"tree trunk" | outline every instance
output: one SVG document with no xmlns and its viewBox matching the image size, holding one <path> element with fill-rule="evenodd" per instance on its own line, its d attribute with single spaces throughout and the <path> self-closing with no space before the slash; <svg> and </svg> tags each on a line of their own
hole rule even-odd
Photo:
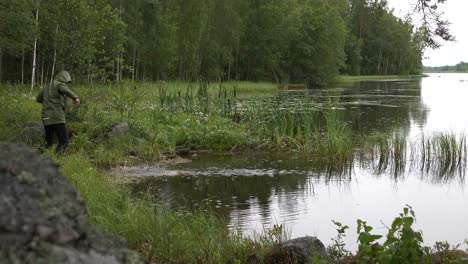
<svg viewBox="0 0 468 264">
<path fill-rule="evenodd" d="M 45 83 L 50 83 L 48 82 L 49 80 L 49 71 L 51 67 L 50 67 L 51 65 L 49 64 L 51 63 L 47 64 L 47 67 L 45 73 Z"/>
<path fill-rule="evenodd" d="M 51 76 L 51 83 L 53 80 L 55 72 L 55 68 L 57 56 L 57 46 L 58 30 L 58 24 L 56 24 L 55 38 L 54 49 L 54 54 L 52 67 Z"/>
<path fill-rule="evenodd" d="M 136 45 L 134 45 L 133 57 L 132 68 L 132 81 L 135 81 L 136 65 L 135 66 L 136 60 Z"/>
<path fill-rule="evenodd" d="M 31 90 L 32 92 L 34 88 L 36 75 L 35 76 L 36 70 L 36 64 L 37 46 L 37 36 L 36 34 L 34 42 L 33 57 L 32 71 L 31 84 Z M 36 20 L 35 24 L 37 30 L 38 28 L 39 10 L 39 2 L 37 2 L 36 16 Z"/>
<path fill-rule="evenodd" d="M 116 81 L 119 81 L 120 63 L 120 60 L 118 56 L 117 58 L 117 63 L 115 74 Z"/>
<path fill-rule="evenodd" d="M 381 74 L 381 70 L 380 72 L 381 67 L 382 53 L 382 46 L 383 44 L 381 40 L 380 47 L 378 61 L 377 70 L 377 74 Z"/>
<path fill-rule="evenodd" d="M 362 16 L 363 18 L 362 14 L 360 14 L 359 29 L 359 39 L 362 39 L 362 23 L 363 21 Z"/>
<path fill-rule="evenodd" d="M 402 58 L 401 54 L 399 58 L 398 69 L 398 73 L 401 74 L 401 66 L 402 62 Z"/>
<path fill-rule="evenodd" d="M 121 67 L 122 69 L 121 60 L 122 54 L 120 51 L 117 55 L 116 53 L 117 59 L 116 58 L 117 64 L 117 66 L 115 70 L 116 70 L 115 74 L 116 76 L 116 80 L 117 82 L 121 80 Z M 122 0 L 120 0 L 119 16 L 119 20 L 122 20 L 122 8 L 123 10 Z"/>
<path fill-rule="evenodd" d="M 276 84 L 279 84 L 280 82 L 278 76 L 272 66 L 271 68 L 272 74 L 276 82 Z"/>
<path fill-rule="evenodd" d="M 122 80 L 123 70 L 124 66 L 123 68 L 123 62 L 124 62 L 123 58 L 123 54 L 121 51 L 120 56 L 120 63 L 121 63 L 119 75 L 119 79 Z"/>
<path fill-rule="evenodd" d="M 238 63 L 239 49 L 240 43 L 240 39 L 238 36 L 237 43 L 235 59 L 235 79 L 237 82 L 239 78 L 238 71 Z"/>
<path fill-rule="evenodd" d="M 229 82 L 231 78 L 231 72 L 232 56 L 232 50 L 230 46 L 229 53 L 229 60 L 228 69 L 228 73 L 227 78 Z"/>
<path fill-rule="evenodd" d="M 385 75 L 389 74 L 388 73 L 389 58 L 390 57 L 387 57 L 385 71 Z"/>
<path fill-rule="evenodd" d="M 115 75 L 116 71 L 116 64 L 114 60 L 112 63 L 112 69 L 111 73 Z M 110 74 L 109 78 L 112 78 L 113 77 L 112 81 L 113 79 L 113 81 L 116 80 L 117 77 L 115 76 L 111 76 Z"/>
<path fill-rule="evenodd" d="M 91 64 L 89 60 L 88 63 L 88 78 L 87 79 L 88 83 L 91 83 Z"/>
<path fill-rule="evenodd" d="M 3 58 L 2 60 L 3 56 L 3 53 L 1 47 L 0 50 L 0 84 L 2 81 L 2 64 Z"/>
<path fill-rule="evenodd" d="M 21 85 L 24 85 L 24 68 L 25 56 L 24 47 L 22 50 L 21 68 Z"/>
<path fill-rule="evenodd" d="M 55 47 L 54 50 L 54 54 L 52 67 L 51 74 L 51 80 L 52 82 L 55 72 L 55 67 L 56 63 L 57 51 Z"/>
<path fill-rule="evenodd" d="M 45 57 L 45 53 L 44 50 L 41 58 L 41 86 L 44 87 L 44 65 Z"/>
<path fill-rule="evenodd" d="M 179 56 L 179 67 L 178 71 L 179 77 L 180 80 L 184 80 L 185 74 L 184 66 L 185 56 L 185 49 L 182 49 Z"/>
<path fill-rule="evenodd" d="M 40 64 L 41 60 L 40 49 L 39 44 L 37 47 L 36 62 L 35 83 L 36 85 L 40 85 Z"/>
<path fill-rule="evenodd" d="M 136 63 L 135 76 L 136 80 L 139 80 L 140 68 L 140 60 L 138 59 L 137 58 Z"/>
</svg>

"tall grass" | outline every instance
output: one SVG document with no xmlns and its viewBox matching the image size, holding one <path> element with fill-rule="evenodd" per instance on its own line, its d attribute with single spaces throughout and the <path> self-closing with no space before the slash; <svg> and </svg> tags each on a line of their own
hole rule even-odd
<svg viewBox="0 0 468 264">
<path fill-rule="evenodd" d="M 382 174 L 390 171 L 394 176 L 399 176 L 409 172 L 419 172 L 423 174 L 430 174 L 435 176 L 439 179 L 448 179 L 454 176 L 464 177 L 466 172 L 468 155 L 467 154 L 466 136 L 464 134 L 456 135 L 458 134 L 448 132 L 423 135 L 418 139 L 407 139 L 406 135 L 396 132 L 389 135 L 380 133 L 367 137 L 365 142 L 361 142 L 361 147 L 359 152 L 361 162 L 365 167 L 369 162 L 376 174 Z"/>
<path fill-rule="evenodd" d="M 420 142 L 417 148 L 420 152 L 415 159 L 419 158 L 422 172 L 432 172 L 442 177 L 446 176 L 450 176 L 455 174 L 464 176 L 466 170 L 467 160 L 467 154 L 466 135 L 457 135 L 453 133 L 446 133 L 436 133 L 429 137 L 422 137 Z"/>
</svg>

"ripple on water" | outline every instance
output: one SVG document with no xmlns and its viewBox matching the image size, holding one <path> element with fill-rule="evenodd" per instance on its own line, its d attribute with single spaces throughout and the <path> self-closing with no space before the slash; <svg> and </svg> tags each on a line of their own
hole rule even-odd
<svg viewBox="0 0 468 264">
<path fill-rule="evenodd" d="M 213 167 L 201 169 L 175 169 L 163 166 L 146 166 L 142 167 L 130 167 L 120 168 L 115 171 L 115 174 L 124 177 L 163 177 L 186 176 L 224 176 L 228 177 L 239 176 L 245 177 L 254 176 L 268 176 L 273 177 L 276 175 L 291 175 L 304 174 L 304 171 L 296 170 L 284 170 L 262 169 L 244 169 L 240 168 L 234 169 L 219 168 Z"/>
</svg>

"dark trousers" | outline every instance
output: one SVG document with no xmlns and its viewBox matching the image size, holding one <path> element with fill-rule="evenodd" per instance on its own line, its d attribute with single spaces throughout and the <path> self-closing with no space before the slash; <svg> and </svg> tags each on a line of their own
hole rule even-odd
<svg viewBox="0 0 468 264">
<path fill-rule="evenodd" d="M 46 148 L 50 148 L 53 144 L 53 140 L 55 134 L 58 138 L 58 144 L 56 149 L 56 153 L 60 155 L 63 154 L 69 143 L 69 140 L 67 128 L 65 123 L 60 123 L 62 124 L 44 125 L 45 131 Z"/>
</svg>

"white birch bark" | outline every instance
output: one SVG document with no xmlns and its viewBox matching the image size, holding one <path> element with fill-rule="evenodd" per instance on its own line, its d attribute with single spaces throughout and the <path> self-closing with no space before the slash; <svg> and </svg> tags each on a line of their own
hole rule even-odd
<svg viewBox="0 0 468 264">
<path fill-rule="evenodd" d="M 31 91 L 33 91 L 35 83 L 35 81 L 36 75 L 35 77 L 36 69 L 36 64 L 37 46 L 37 36 L 36 34 L 34 42 L 33 57 L 32 71 L 31 84 Z M 36 16 L 36 20 L 35 25 L 36 25 L 36 29 L 38 29 L 39 9 L 39 2 L 37 2 Z"/>
<path fill-rule="evenodd" d="M 23 47 L 22 52 L 21 68 L 21 84 L 24 85 L 24 64 L 25 58 L 24 49 Z"/>
<path fill-rule="evenodd" d="M 133 55 L 132 70 L 132 81 L 135 81 L 136 65 L 135 66 L 136 58 L 136 44 L 134 47 Z"/>
<path fill-rule="evenodd" d="M 55 72 L 55 68 L 57 55 L 57 46 L 58 30 L 58 23 L 56 26 L 55 42 L 53 62 L 52 66 L 51 77 L 51 82 L 53 81 Z"/>
<path fill-rule="evenodd" d="M 3 55 L 2 50 L 0 47 L 0 84 L 2 81 L 2 61 Z"/>
<path fill-rule="evenodd" d="M 41 85 L 43 88 L 44 84 L 44 68 L 45 54 L 43 53 L 40 60 L 41 64 Z"/>
</svg>

